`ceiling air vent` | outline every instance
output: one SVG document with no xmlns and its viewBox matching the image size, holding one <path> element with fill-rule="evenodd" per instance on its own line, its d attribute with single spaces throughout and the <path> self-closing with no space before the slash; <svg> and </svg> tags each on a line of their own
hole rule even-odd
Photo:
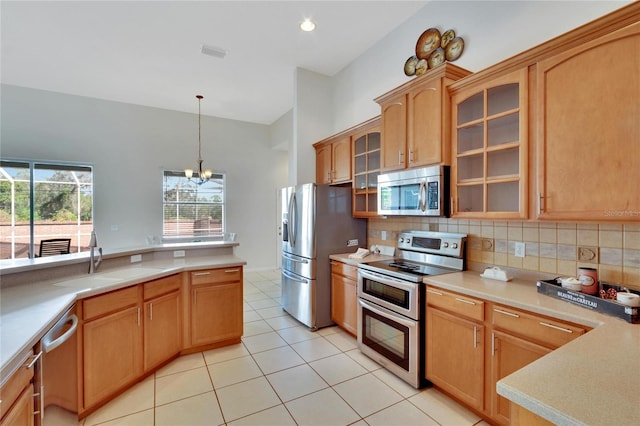
<svg viewBox="0 0 640 426">
<path fill-rule="evenodd" d="M 203 44 L 201 47 L 201 53 L 207 55 L 223 59 L 227 54 L 227 50 L 218 47 L 206 45 Z"/>
</svg>

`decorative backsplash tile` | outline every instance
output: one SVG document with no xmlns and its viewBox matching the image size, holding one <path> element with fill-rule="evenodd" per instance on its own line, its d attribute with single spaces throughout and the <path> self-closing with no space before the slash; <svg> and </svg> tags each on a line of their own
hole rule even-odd
<svg viewBox="0 0 640 426">
<path fill-rule="evenodd" d="M 470 264 L 475 263 L 512 267 L 525 270 L 561 275 L 575 276 L 579 266 L 598 267 L 600 280 L 640 289 L 640 224 L 589 224 L 538 222 L 522 222 L 457 220 L 442 218 L 396 217 L 387 219 L 371 218 L 368 222 L 368 245 L 378 244 L 395 246 L 398 233 L 407 229 L 463 233 L 468 234 L 467 260 Z M 525 258 L 515 257 L 515 242 L 525 242 Z M 582 258 L 591 260 L 580 260 L 578 250 L 582 248 L 587 250 Z M 387 240 L 381 240 L 381 231 L 386 231 Z"/>
</svg>

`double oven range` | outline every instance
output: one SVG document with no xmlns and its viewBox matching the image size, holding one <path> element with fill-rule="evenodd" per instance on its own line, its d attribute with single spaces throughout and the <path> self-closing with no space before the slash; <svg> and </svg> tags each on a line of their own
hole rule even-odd
<svg viewBox="0 0 640 426">
<path fill-rule="evenodd" d="M 398 236 L 396 255 L 393 260 L 359 264 L 358 272 L 358 326 L 357 337 L 359 350 L 417 389 L 424 385 L 426 300 L 423 279 L 426 276 L 462 271 L 465 265 L 464 257 L 466 241 L 466 234 L 460 234 L 420 231 L 403 231 Z"/>
</svg>

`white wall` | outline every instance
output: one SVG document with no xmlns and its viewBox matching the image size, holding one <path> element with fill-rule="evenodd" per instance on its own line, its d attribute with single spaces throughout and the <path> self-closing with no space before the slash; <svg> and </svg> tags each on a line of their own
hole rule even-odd
<svg viewBox="0 0 640 426">
<path fill-rule="evenodd" d="M 11 86 L 3 85 L 1 104 L 2 123 L 0 153 L 2 157 L 89 163 L 94 165 L 95 225 L 100 246 L 112 249 L 145 244 L 146 235 L 159 235 L 162 231 L 162 172 L 163 168 L 178 170 L 195 165 L 197 157 L 197 113 L 192 114 Z M 227 173 L 227 228 L 238 233 L 239 245 L 235 253 L 246 260 L 250 269 L 274 267 L 273 249 L 276 244 L 276 234 L 270 224 L 276 223 L 275 190 L 287 184 L 287 153 L 271 148 L 269 126 L 202 116 L 202 152 L 205 166 Z M 194 111 L 198 110 L 194 97 Z M 119 230 L 112 231 L 114 224 Z"/>
<path fill-rule="evenodd" d="M 325 130 L 323 138 L 365 121 L 380 114 L 380 109 L 373 99 L 402 84 L 411 78 L 404 75 L 403 69 L 406 59 L 415 54 L 415 43 L 424 30 L 435 26 L 442 31 L 452 28 L 465 40 L 465 50 L 455 64 L 473 72 L 477 72 L 602 16 L 631 2 L 626 1 L 436 1 L 430 2 L 412 17 L 333 77 L 333 125 Z"/>
<path fill-rule="evenodd" d="M 331 106 L 331 79 L 323 75 L 303 69 L 297 67 L 294 80 L 294 114 L 293 127 L 294 137 L 293 150 L 290 154 L 295 160 L 295 171 L 290 170 L 289 181 L 291 185 L 315 182 L 315 151 L 311 145 L 322 139 L 325 131 L 331 125 L 333 113 Z"/>
</svg>

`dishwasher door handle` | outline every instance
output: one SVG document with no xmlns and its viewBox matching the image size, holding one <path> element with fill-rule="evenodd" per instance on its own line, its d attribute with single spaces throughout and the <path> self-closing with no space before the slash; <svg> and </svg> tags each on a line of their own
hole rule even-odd
<svg viewBox="0 0 640 426">
<path fill-rule="evenodd" d="M 69 339 L 76 331 L 78 323 L 78 317 L 74 314 L 61 318 L 44 336 L 41 341 L 41 347 L 43 352 L 46 353 L 50 352 Z M 54 336 L 70 321 L 71 324 L 70 328 L 60 336 L 54 339 Z"/>
</svg>

